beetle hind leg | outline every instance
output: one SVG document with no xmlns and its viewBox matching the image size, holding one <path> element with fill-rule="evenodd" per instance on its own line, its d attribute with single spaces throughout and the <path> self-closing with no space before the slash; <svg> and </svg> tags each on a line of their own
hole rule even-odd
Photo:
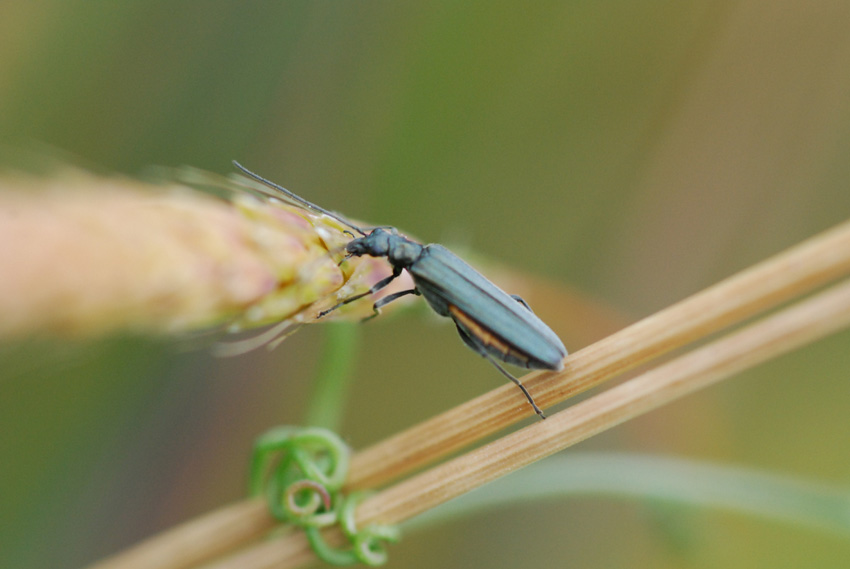
<svg viewBox="0 0 850 569">
<path fill-rule="evenodd" d="M 538 407 L 530 393 L 520 380 L 514 376 L 500 365 L 486 350 L 484 346 L 479 343 L 459 326 L 456 327 L 464 343 L 478 354 L 485 358 L 497 369 L 520 389 L 535 412 L 541 419 L 545 419 L 546 417 L 542 410 Z"/>
<path fill-rule="evenodd" d="M 482 355 L 496 367 L 501 373 L 515 384 L 522 392 L 536 413 L 541 419 L 545 419 L 546 417 L 542 410 L 538 407 L 530 393 L 525 386 L 521 383 L 519 379 L 514 376 L 505 369 L 491 356 L 485 352 Z"/>
<path fill-rule="evenodd" d="M 415 288 L 394 293 L 386 296 L 374 303 L 373 307 L 373 314 L 362 319 L 361 323 L 372 319 L 376 317 L 380 314 L 380 308 L 401 297 L 411 294 L 417 295 L 422 294 Z"/>
</svg>

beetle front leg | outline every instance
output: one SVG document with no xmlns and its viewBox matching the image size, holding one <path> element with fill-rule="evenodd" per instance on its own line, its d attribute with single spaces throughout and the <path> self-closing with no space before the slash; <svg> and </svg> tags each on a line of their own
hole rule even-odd
<svg viewBox="0 0 850 569">
<path fill-rule="evenodd" d="M 317 319 L 321 318 L 333 311 L 345 305 L 375 293 L 381 290 L 390 284 L 394 280 L 400 276 L 402 269 L 398 267 L 394 267 L 392 275 L 380 281 L 371 287 L 368 291 L 352 296 L 321 312 L 317 315 Z"/>
</svg>

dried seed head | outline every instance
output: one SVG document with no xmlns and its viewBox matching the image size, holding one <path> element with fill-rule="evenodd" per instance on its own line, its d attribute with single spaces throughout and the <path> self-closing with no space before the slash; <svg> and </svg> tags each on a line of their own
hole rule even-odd
<svg viewBox="0 0 850 569">
<path fill-rule="evenodd" d="M 0 299 L 0 335 L 19 336 L 43 333 L 87 336 L 118 329 L 176 333 L 232 322 L 241 329 L 289 319 L 307 323 L 322 309 L 335 303 L 340 286 L 366 287 L 388 273 L 388 267 L 371 259 L 348 261 L 339 266 L 339 250 L 349 238 L 336 221 L 281 203 L 251 197 L 237 184 L 208 175 L 230 190 L 230 202 L 176 183 L 157 185 L 121 178 L 104 178 L 68 169 L 50 180 L 10 176 L 0 179 Z M 335 318 L 357 317 L 364 309 L 356 306 Z"/>
</svg>

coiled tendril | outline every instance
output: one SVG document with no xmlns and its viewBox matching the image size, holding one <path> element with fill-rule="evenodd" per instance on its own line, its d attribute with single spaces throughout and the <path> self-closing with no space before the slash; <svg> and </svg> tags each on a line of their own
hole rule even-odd
<svg viewBox="0 0 850 569">
<path fill-rule="evenodd" d="M 399 531 L 393 526 L 371 525 L 358 530 L 354 520 L 354 512 L 362 494 L 343 495 L 341 489 L 348 471 L 350 451 L 343 441 L 334 433 L 325 429 L 292 427 L 285 426 L 273 429 L 264 434 L 256 441 L 251 464 L 250 495 L 265 495 L 271 513 L 276 519 L 303 528 L 317 556 L 327 562 L 338 565 L 348 565 L 360 562 L 371 566 L 382 565 L 388 557 L 383 542 L 396 542 L 399 538 Z M 338 523 L 351 544 L 351 548 L 339 549 L 331 546 L 322 538 L 321 529 Z"/>
</svg>

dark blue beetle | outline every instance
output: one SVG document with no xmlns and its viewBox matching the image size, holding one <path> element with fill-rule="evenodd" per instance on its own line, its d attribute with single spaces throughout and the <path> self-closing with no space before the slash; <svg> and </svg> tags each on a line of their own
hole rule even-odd
<svg viewBox="0 0 850 569">
<path fill-rule="evenodd" d="M 278 191 L 298 204 L 331 217 L 361 234 L 346 245 L 348 256 L 386 257 L 393 268 L 392 275 L 378 282 L 368 291 L 348 298 L 320 314 L 320 317 L 344 305 L 377 292 L 387 286 L 406 269 L 414 281 L 415 288 L 391 294 L 377 301 L 373 307 L 376 316 L 381 307 L 407 294 L 422 295 L 435 312 L 453 320 L 464 343 L 489 361 L 503 374 L 518 386 L 541 418 L 546 418 L 522 383 L 501 366 L 496 360 L 531 369 L 562 370 L 567 351 L 556 334 L 532 312 L 527 303 L 518 296 L 507 294 L 446 248 L 437 244 L 424 245 L 400 235 L 395 228 L 378 227 L 366 232 L 342 217 L 310 202 L 234 162 L 235 166 L 252 178 Z"/>
</svg>

